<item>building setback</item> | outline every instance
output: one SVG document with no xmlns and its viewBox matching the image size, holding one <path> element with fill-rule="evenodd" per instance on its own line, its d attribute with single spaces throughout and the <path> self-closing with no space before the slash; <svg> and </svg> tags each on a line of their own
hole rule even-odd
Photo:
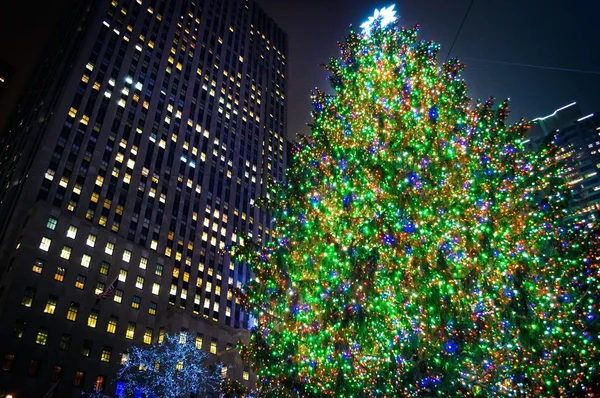
<svg viewBox="0 0 600 398">
<path fill-rule="evenodd" d="M 249 385 L 254 377 L 235 354 L 234 345 L 248 338 L 249 319 L 231 294 L 231 288 L 240 287 L 250 278 L 245 265 L 231 263 L 223 249 L 242 242 L 242 236 L 257 241 L 268 239 L 272 233 L 267 215 L 251 206 L 264 193 L 268 175 L 282 181 L 286 162 L 284 114 L 287 37 L 253 0 L 105 0 L 101 1 L 73 1 L 57 35 L 0 142 L 0 338 L 0 386 L 16 397 L 77 396 L 98 387 L 112 395 L 119 386 L 115 374 L 128 347 L 159 342 L 165 333 L 187 330 L 195 335 L 197 345 L 230 365 L 227 375 Z M 94 295 L 105 290 L 116 278 L 119 282 L 112 296 L 99 302 Z"/>
<path fill-rule="evenodd" d="M 534 150 L 540 146 L 548 136 L 554 137 L 556 144 L 559 148 L 559 158 L 565 161 L 567 182 L 572 189 L 573 197 L 571 206 L 569 210 L 569 220 L 591 220 L 597 218 L 600 205 L 600 176 L 598 172 L 600 168 L 600 113 L 594 113 L 587 115 L 582 115 L 577 104 L 574 102 L 558 109 L 549 115 L 534 119 L 535 123 L 528 133 L 526 145 L 528 149 Z"/>
</svg>

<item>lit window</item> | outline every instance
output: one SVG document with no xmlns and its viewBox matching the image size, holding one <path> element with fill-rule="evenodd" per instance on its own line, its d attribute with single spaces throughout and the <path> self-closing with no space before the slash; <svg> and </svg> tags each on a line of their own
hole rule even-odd
<svg viewBox="0 0 600 398">
<path fill-rule="evenodd" d="M 149 328 L 146 328 L 146 330 L 144 334 L 143 341 L 146 344 L 151 344 L 152 342 L 153 329 Z"/>
<path fill-rule="evenodd" d="M 106 362 L 110 362 L 111 353 L 112 349 L 109 347 L 104 347 L 101 354 L 101 361 Z"/>
<path fill-rule="evenodd" d="M 92 234 L 89 234 L 86 241 L 86 245 L 93 248 L 95 245 L 96 240 L 96 236 Z"/>
<path fill-rule="evenodd" d="M 67 320 L 74 321 L 76 320 L 79 307 L 79 304 L 75 303 L 76 302 L 71 302 L 66 317 Z"/>
<path fill-rule="evenodd" d="M 105 381 L 105 377 L 101 375 L 98 375 L 96 381 L 94 385 L 94 390 L 97 391 L 102 391 L 104 387 Z M 110 352 L 109 354 L 109 359 L 110 357 Z"/>
<path fill-rule="evenodd" d="M 143 287 L 144 281 L 144 277 L 140 276 L 137 276 L 136 281 L 136 287 L 140 289 L 144 288 Z"/>
<path fill-rule="evenodd" d="M 86 280 L 86 276 L 79 274 L 76 279 L 75 286 L 76 288 L 80 289 L 84 289 Z"/>
<path fill-rule="evenodd" d="M 73 382 L 73 386 L 77 387 L 81 387 L 82 386 L 84 382 L 85 374 L 83 371 L 77 371 Z"/>
<path fill-rule="evenodd" d="M 75 239 L 77 232 L 78 228 L 72 225 L 70 225 L 66 235 L 68 238 Z"/>
<path fill-rule="evenodd" d="M 127 327 L 127 328 L 125 336 L 126 338 L 131 340 L 134 338 L 135 328 L 135 323 L 130 322 Z"/>
<path fill-rule="evenodd" d="M 97 282 L 96 287 L 94 293 L 95 295 L 102 294 L 100 293 L 104 292 L 105 286 L 105 284 L 101 282 Z"/>
<path fill-rule="evenodd" d="M 46 345 L 46 344 L 48 337 L 48 330 L 44 328 L 40 328 L 36 338 L 36 344 L 42 345 Z"/>
<path fill-rule="evenodd" d="M 154 302 L 150 302 L 148 311 L 150 315 L 156 315 L 157 308 L 158 304 Z"/>
<path fill-rule="evenodd" d="M 35 259 L 34 263 L 32 267 L 32 271 L 36 273 L 41 274 L 43 270 L 44 265 L 44 261 L 40 259 Z"/>
<path fill-rule="evenodd" d="M 249 372 L 245 370 L 243 372 L 243 380 L 248 381 L 249 379 Z"/>
<path fill-rule="evenodd" d="M 202 349 L 203 337 L 203 335 L 198 333 L 195 339 L 195 345 L 197 349 Z"/>
<path fill-rule="evenodd" d="M 217 352 L 217 341 L 214 339 L 211 340 L 210 349 L 210 353 L 212 354 L 216 354 Z"/>
<path fill-rule="evenodd" d="M 86 267 L 84 268 L 89 268 L 91 261 L 92 257 L 91 256 L 87 254 L 83 254 L 81 262 L 81 266 Z"/>
<path fill-rule="evenodd" d="M 44 312 L 48 314 L 54 314 L 56 309 L 57 303 L 58 298 L 54 296 L 50 296 L 47 302 L 45 307 Z"/>
<path fill-rule="evenodd" d="M 45 174 L 45 178 L 51 181 L 53 181 L 55 173 L 55 171 L 51 169 L 48 169 Z"/>
<path fill-rule="evenodd" d="M 105 248 L 105 253 L 111 255 L 113 254 L 114 250 L 114 244 L 110 242 L 107 242 Z"/>
<path fill-rule="evenodd" d="M 155 282 L 152 287 L 152 294 L 157 295 L 159 294 L 160 288 L 160 284 Z"/>
<path fill-rule="evenodd" d="M 56 281 L 63 282 L 66 271 L 66 269 L 62 267 L 59 266 L 58 265 L 55 273 L 54 278 Z"/>
<path fill-rule="evenodd" d="M 119 289 L 115 290 L 114 301 L 118 303 L 122 303 L 123 291 Z"/>
<path fill-rule="evenodd" d="M 127 250 L 124 250 L 122 258 L 125 262 L 129 263 L 131 258 L 131 251 Z"/>
<path fill-rule="evenodd" d="M 107 328 L 107 332 L 112 333 L 110 334 L 115 334 L 117 325 L 117 318 L 113 316 L 111 316 L 108 322 Z"/>
<path fill-rule="evenodd" d="M 121 282 L 126 282 L 127 274 L 127 270 L 123 269 L 120 269 L 119 276 L 118 275 L 118 280 Z"/>
<path fill-rule="evenodd" d="M 22 301 L 22 305 L 27 307 L 31 307 L 32 305 L 36 290 L 33 288 L 29 287 L 25 289 L 24 295 Z"/>
<path fill-rule="evenodd" d="M 100 273 L 104 275 L 108 275 L 110 267 L 110 264 L 106 262 L 102 262 L 100 269 Z"/>
<path fill-rule="evenodd" d="M 48 237 L 43 237 L 40 244 L 39 248 L 42 250 L 47 252 L 48 251 L 51 244 L 51 239 L 47 238 Z"/>
<path fill-rule="evenodd" d="M 69 260 L 71 253 L 71 247 L 64 245 L 61 252 L 61 258 L 68 260 Z"/>
<path fill-rule="evenodd" d="M 55 229 L 57 225 L 58 219 L 54 217 L 50 216 L 47 222 L 47 223 L 46 227 L 51 230 L 55 230 Z"/>
<path fill-rule="evenodd" d="M 132 299 L 132 303 L 131 304 L 132 308 L 136 309 L 140 309 L 141 297 L 137 296 L 134 295 Z"/>
<path fill-rule="evenodd" d="M 147 265 L 148 259 L 144 257 L 141 257 L 140 260 L 139 267 L 142 269 L 146 269 Z"/>
<path fill-rule="evenodd" d="M 93 310 L 92 311 L 88 317 L 87 325 L 92 328 L 96 328 L 99 314 L 98 313 L 97 311 Z"/>
</svg>

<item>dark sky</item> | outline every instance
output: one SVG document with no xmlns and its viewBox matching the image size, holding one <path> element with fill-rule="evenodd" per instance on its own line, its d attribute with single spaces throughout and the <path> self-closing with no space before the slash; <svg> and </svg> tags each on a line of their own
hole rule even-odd
<svg viewBox="0 0 600 398">
<path fill-rule="evenodd" d="M 0 58 L 14 67 L 15 71 L 12 80 L 8 82 L 7 90 L 0 102 L 0 135 L 4 130 L 4 126 L 20 92 L 25 88 L 36 61 L 54 31 L 65 6 L 67 0 L 32 0 L 28 1 L 6 0 L 0 8 Z"/>
<path fill-rule="evenodd" d="M 600 111 L 600 0 L 474 0 L 474 4 L 452 52 L 467 65 L 465 76 L 472 98 L 487 98 L 490 94 L 500 99 L 511 98 L 514 118 L 521 117 L 532 118 L 547 114 L 570 101 L 577 101 L 584 112 Z M 289 35 L 288 92 L 288 137 L 294 137 L 297 132 L 307 132 L 305 124 L 310 121 L 310 92 L 315 87 L 328 89 L 327 73 L 318 65 L 339 54 L 336 40 L 342 40 L 347 33 L 349 24 L 359 25 L 372 14 L 374 9 L 394 4 L 394 0 L 258 0 L 261 5 Z M 32 63 L 53 29 L 65 0 L 41 1 L 11 1 L 0 13 L 0 57 L 17 67 L 17 73 L 9 89 L 12 95 L 23 87 Z M 419 23 L 421 27 L 421 38 L 438 42 L 441 46 L 440 57 L 444 59 L 471 0 L 397 0 L 395 4 L 402 25 L 409 27 Z M 499 64 L 480 61 L 484 60 L 594 71 L 589 74 Z M 6 100 L 0 109 L 0 127 L 7 112 Z"/>
<path fill-rule="evenodd" d="M 498 99 L 511 98 L 512 119 L 523 117 L 531 119 L 551 112 L 562 105 L 575 101 L 579 103 L 583 112 L 600 111 L 600 0 L 475 0 L 472 8 L 452 52 L 456 56 L 467 65 L 465 76 L 471 98 L 486 98 L 492 95 Z M 258 0 L 267 13 L 271 15 L 289 35 L 288 98 L 288 136 L 293 137 L 297 131 L 306 131 L 305 123 L 310 121 L 310 92 L 314 87 L 327 88 L 327 73 L 317 65 L 340 53 L 336 43 L 347 34 L 349 23 L 357 27 L 372 14 L 374 9 L 394 4 L 394 0 Z M 397 0 L 395 4 L 403 26 L 411 27 L 418 23 L 421 27 L 420 38 L 435 41 L 441 45 L 440 58 L 444 59 L 471 0 Z M 595 71 L 595 75 L 498 64 L 477 60 L 486 60 Z"/>
</svg>

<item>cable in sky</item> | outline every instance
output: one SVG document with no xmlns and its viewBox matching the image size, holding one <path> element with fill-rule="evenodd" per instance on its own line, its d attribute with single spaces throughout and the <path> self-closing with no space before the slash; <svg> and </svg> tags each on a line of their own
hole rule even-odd
<svg viewBox="0 0 600 398">
<path fill-rule="evenodd" d="M 585 74 L 600 75 L 600 71 L 582 70 L 580 69 L 566 68 L 529 64 L 512 62 L 491 60 L 475 58 L 465 57 L 461 57 L 463 60 L 480 62 L 498 64 L 504 65 L 525 67 L 549 70 L 564 71 L 568 72 Z"/>
<path fill-rule="evenodd" d="M 454 39 L 450 47 L 446 57 L 445 61 L 447 61 L 454 46 L 457 40 L 465 22 L 471 9 L 474 2 L 474 0 L 471 0 L 468 8 L 465 14 L 461 23 Z"/>
</svg>

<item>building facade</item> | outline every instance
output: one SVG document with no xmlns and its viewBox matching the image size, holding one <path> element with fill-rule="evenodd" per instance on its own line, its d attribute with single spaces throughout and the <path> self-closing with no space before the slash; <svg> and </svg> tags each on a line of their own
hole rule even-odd
<svg viewBox="0 0 600 398">
<path fill-rule="evenodd" d="M 197 346 L 230 364 L 227 375 L 249 385 L 253 374 L 234 354 L 236 342 L 247 340 L 249 320 L 230 292 L 235 287 L 241 287 L 250 277 L 245 265 L 232 263 L 224 251 L 230 245 L 243 244 L 243 239 L 266 240 L 273 232 L 266 214 L 253 207 L 254 200 L 264 195 L 267 176 L 283 180 L 286 161 L 284 121 L 287 36 L 253 0 L 107 0 L 92 2 L 75 1 L 32 84 L 35 94 L 24 98 L 0 144 L 0 259 L 0 353 L 2 360 L 0 386 L 15 397 L 76 396 L 100 387 L 109 396 L 119 389 L 115 374 L 128 347 L 159 342 L 165 333 L 186 330 L 196 335 Z M 95 298 L 117 279 L 116 290 L 107 300 Z"/>
<path fill-rule="evenodd" d="M 572 189 L 573 196 L 569 216 L 571 220 L 590 221 L 597 218 L 600 207 L 600 177 L 598 173 L 600 168 L 600 112 L 582 115 L 577 104 L 574 102 L 558 109 L 549 115 L 535 119 L 535 123 L 527 135 L 527 147 L 532 151 L 542 144 L 547 136 L 555 137 L 555 142 L 560 151 L 559 158 L 565 161 L 567 182 Z"/>
</svg>

